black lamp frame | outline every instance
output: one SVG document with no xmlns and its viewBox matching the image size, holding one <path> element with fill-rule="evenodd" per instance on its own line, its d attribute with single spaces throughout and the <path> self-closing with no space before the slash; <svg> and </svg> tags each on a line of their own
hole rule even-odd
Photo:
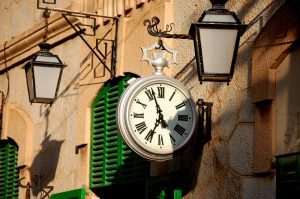
<svg viewBox="0 0 300 199">
<path fill-rule="evenodd" d="M 49 104 L 53 103 L 56 99 L 60 84 L 63 69 L 66 65 L 62 63 L 61 59 L 56 55 L 52 54 L 49 50 L 51 49 L 51 45 L 45 42 L 39 43 L 39 47 L 42 49 L 36 53 L 29 62 L 26 63 L 24 67 L 26 75 L 27 86 L 29 98 L 30 103 L 44 103 Z M 36 97 L 36 84 L 34 76 L 34 66 L 38 66 L 53 67 L 60 68 L 60 72 L 57 84 L 54 98 L 42 98 Z M 36 60 L 39 56 L 48 57 L 55 57 L 59 62 L 60 63 L 46 62 L 36 61 Z M 28 79 L 27 74 L 28 70 L 31 70 L 32 80 Z M 29 90 L 32 89 L 32 91 Z"/>
<path fill-rule="evenodd" d="M 197 23 L 193 23 L 188 34 L 193 36 L 195 51 L 197 65 L 198 77 L 201 84 L 203 80 L 204 81 L 225 82 L 230 82 L 233 76 L 234 70 L 234 66 L 236 61 L 239 44 L 240 38 L 243 34 L 247 26 L 247 25 L 242 24 L 234 12 L 228 11 L 218 4 L 218 6 L 215 5 L 211 10 L 204 11 Z M 205 73 L 204 68 L 201 43 L 199 30 L 200 28 L 215 29 L 231 29 L 229 30 L 237 29 L 238 31 L 235 43 L 234 51 L 231 63 L 230 73 L 217 73 L 219 74 L 211 73 Z M 209 14 L 210 15 L 228 15 L 232 16 L 237 22 L 203 22 L 204 17 Z"/>
</svg>

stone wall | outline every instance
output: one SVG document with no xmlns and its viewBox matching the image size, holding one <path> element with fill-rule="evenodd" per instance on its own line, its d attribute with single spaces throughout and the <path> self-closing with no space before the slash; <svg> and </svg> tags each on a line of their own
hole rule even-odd
<svg viewBox="0 0 300 199">
<path fill-rule="evenodd" d="M 173 68 L 176 77 L 177 77 L 188 86 L 195 100 L 200 98 L 213 103 L 212 112 L 212 138 L 203 148 L 198 155 L 200 160 L 199 161 L 197 177 L 197 183 L 184 198 L 275 198 L 275 173 L 270 170 L 268 174 L 258 175 L 254 169 L 254 164 L 256 156 L 254 156 L 254 137 L 255 133 L 254 128 L 254 104 L 252 104 L 252 87 L 251 76 L 253 44 L 257 36 L 271 17 L 278 9 L 284 1 L 236 1 L 231 0 L 226 4 L 226 8 L 236 13 L 242 22 L 249 25 L 241 40 L 233 79 L 228 86 L 224 83 L 208 83 L 204 82 L 199 86 L 197 75 L 195 72 L 195 66 L 194 55 L 189 53 L 193 48 L 193 44 L 188 41 L 175 40 L 175 48 L 178 49 L 179 65 Z M 206 1 L 191 1 L 188 5 L 181 0 L 174 0 L 174 21 L 176 22 L 175 29 L 176 33 L 187 33 L 189 29 L 189 23 L 197 21 L 203 11 L 210 8 L 210 4 Z M 185 71 L 181 70 L 182 66 L 187 66 Z M 192 62 L 189 67 L 185 64 Z M 270 161 L 269 168 L 272 166 Z"/>
</svg>

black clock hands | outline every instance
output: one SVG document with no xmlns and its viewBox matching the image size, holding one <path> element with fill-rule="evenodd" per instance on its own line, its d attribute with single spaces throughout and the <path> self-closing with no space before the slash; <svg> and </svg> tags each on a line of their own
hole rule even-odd
<svg viewBox="0 0 300 199">
<path fill-rule="evenodd" d="M 159 118 L 158 121 L 161 125 L 162 129 L 163 128 L 169 127 L 168 126 L 166 122 L 163 118 L 162 110 L 161 109 L 158 103 L 156 98 L 155 93 L 151 87 L 152 95 L 153 97 L 156 105 L 156 109 L 158 114 L 159 114 Z"/>
<path fill-rule="evenodd" d="M 161 109 L 158 103 L 156 98 L 155 93 L 151 87 L 151 93 L 154 99 L 156 105 L 156 109 L 159 116 L 158 119 L 156 119 L 154 127 L 149 131 L 145 138 L 147 141 L 152 142 L 153 137 L 156 132 L 155 131 L 160 123 L 162 128 L 166 128 L 168 126 L 166 122 L 163 118 L 162 110 Z"/>
<path fill-rule="evenodd" d="M 156 119 L 156 121 L 153 129 L 151 129 L 148 133 L 145 138 L 147 141 L 152 142 L 152 139 L 154 135 L 156 132 L 155 131 L 157 127 L 160 123 L 160 119 Z"/>
</svg>

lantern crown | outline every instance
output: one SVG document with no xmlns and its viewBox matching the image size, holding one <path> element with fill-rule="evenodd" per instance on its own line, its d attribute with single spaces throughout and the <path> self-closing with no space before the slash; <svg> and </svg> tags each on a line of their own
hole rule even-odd
<svg viewBox="0 0 300 199">
<path fill-rule="evenodd" d="M 39 44 L 40 50 L 35 54 L 33 56 L 30 62 L 32 64 L 36 64 L 53 66 L 58 67 L 63 67 L 65 66 L 57 55 L 51 53 L 50 50 L 52 48 L 51 44 L 45 43 L 47 42 L 43 42 Z M 25 68 L 27 64 L 28 65 L 27 63 L 25 66 Z"/>
<path fill-rule="evenodd" d="M 220 7 L 224 7 L 228 0 L 210 0 L 210 2 L 211 2 L 213 7 L 217 7 L 215 6 Z"/>
<path fill-rule="evenodd" d="M 49 51 L 52 47 L 52 45 L 44 41 L 40 43 L 39 46 L 41 50 Z"/>
</svg>

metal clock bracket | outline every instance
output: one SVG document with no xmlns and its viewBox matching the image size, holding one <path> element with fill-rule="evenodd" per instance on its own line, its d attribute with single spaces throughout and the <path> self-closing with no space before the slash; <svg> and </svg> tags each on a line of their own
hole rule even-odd
<svg viewBox="0 0 300 199">
<path fill-rule="evenodd" d="M 200 133 L 198 136 L 199 140 L 198 141 L 202 143 L 200 144 L 204 144 L 211 140 L 211 116 L 212 112 L 211 111 L 213 104 L 214 103 L 208 102 L 204 102 L 204 100 L 202 99 L 198 99 L 197 103 L 198 109 L 198 129 Z"/>
<path fill-rule="evenodd" d="M 168 47 L 160 38 L 159 41 L 154 43 L 152 46 L 148 47 L 141 47 L 143 54 L 142 61 L 146 61 L 155 68 L 156 71 L 155 74 L 160 75 L 164 75 L 163 69 L 171 64 L 177 64 L 176 55 L 177 55 L 177 51 Z M 153 52 L 153 59 L 148 58 L 147 53 L 148 55 L 148 51 L 152 51 L 153 50 L 158 50 Z M 172 59 L 170 60 L 166 60 L 167 52 L 171 54 L 172 55 Z"/>
<path fill-rule="evenodd" d="M 163 31 L 157 27 L 160 22 L 160 20 L 158 17 L 154 16 L 151 20 L 147 19 L 144 20 L 144 25 L 147 26 L 147 30 L 150 35 L 156 37 L 170 38 L 185 39 L 192 39 L 194 38 L 190 35 L 184 34 L 170 34 L 168 33 L 172 31 L 174 24 L 175 23 L 173 23 L 166 25 L 166 29 L 167 30 Z"/>
</svg>

